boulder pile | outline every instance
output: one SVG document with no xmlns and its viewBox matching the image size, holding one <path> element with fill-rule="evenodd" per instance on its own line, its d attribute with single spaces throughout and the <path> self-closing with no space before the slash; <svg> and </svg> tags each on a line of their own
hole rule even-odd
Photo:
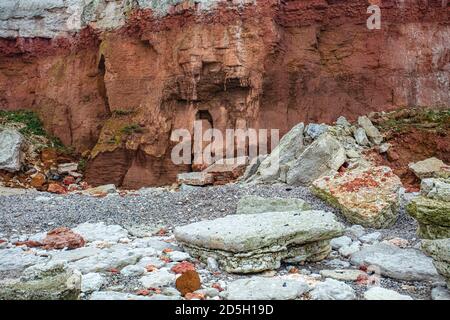
<svg viewBox="0 0 450 320">
<path fill-rule="evenodd" d="M 362 154 L 364 150 L 382 143 L 383 137 L 368 117 L 360 117 L 357 124 L 351 125 L 344 117 L 340 117 L 334 126 L 322 124 L 310 124 L 306 126 L 302 123 L 296 126 L 282 138 L 278 146 L 266 157 L 252 163 L 252 167 L 246 175 L 244 181 L 250 183 L 272 183 L 281 182 L 296 186 L 300 185 L 309 186 L 317 179 L 336 173 L 342 166 L 351 163 L 355 165 L 368 165 Z"/>
</svg>

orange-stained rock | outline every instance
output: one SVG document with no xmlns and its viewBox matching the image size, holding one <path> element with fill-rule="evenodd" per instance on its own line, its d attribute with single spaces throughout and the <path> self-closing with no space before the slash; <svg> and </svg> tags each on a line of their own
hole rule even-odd
<svg viewBox="0 0 450 320">
<path fill-rule="evenodd" d="M 182 274 L 188 271 L 195 271 L 196 269 L 194 265 L 194 264 L 191 263 L 186 261 L 184 261 L 177 264 L 171 268 L 171 271 L 177 274 Z"/>
<path fill-rule="evenodd" d="M 19 241 L 14 243 L 14 245 L 19 246 L 25 245 L 30 248 L 41 247 L 42 245 L 42 243 L 37 241 L 29 240 L 25 241 Z"/>
<path fill-rule="evenodd" d="M 191 300 L 203 300 L 205 299 L 205 295 L 204 294 L 196 293 L 187 293 L 184 297 L 186 298 L 184 299 Z"/>
<path fill-rule="evenodd" d="M 75 179 L 73 176 L 66 176 L 63 180 L 63 184 L 67 186 L 74 184 L 76 180 Z"/>
<path fill-rule="evenodd" d="M 61 194 L 65 194 L 67 193 L 67 189 L 63 186 L 60 185 L 56 183 L 50 183 L 48 187 L 47 191 L 51 193 Z"/>
<path fill-rule="evenodd" d="M 191 293 L 201 288 L 201 281 L 199 276 L 197 272 L 193 270 L 189 270 L 185 272 L 182 275 L 176 279 L 176 287 L 177 289 L 183 296 L 189 293 Z"/>
<path fill-rule="evenodd" d="M 248 164 L 248 157 L 241 157 L 239 158 L 225 159 L 217 162 L 212 165 L 202 172 L 206 174 L 210 174 L 213 178 L 215 185 L 222 185 L 233 182 L 238 178 L 243 175 Z"/>
<path fill-rule="evenodd" d="M 46 148 L 41 151 L 41 160 L 44 164 L 47 167 L 51 167 L 49 166 L 53 165 L 57 164 L 57 161 L 58 155 L 56 150 L 51 148 Z"/>
<path fill-rule="evenodd" d="M 69 249 L 74 249 L 83 247 L 85 245 L 85 241 L 82 236 L 74 232 L 70 229 L 66 227 L 61 227 L 48 232 L 46 237 L 42 242 L 43 247 L 47 250 L 62 249 L 66 248 Z"/>
<path fill-rule="evenodd" d="M 34 176 L 33 174 L 30 184 L 33 188 L 37 188 L 38 189 L 42 188 L 46 181 L 47 180 L 45 175 L 41 173 L 36 173 Z"/>
</svg>

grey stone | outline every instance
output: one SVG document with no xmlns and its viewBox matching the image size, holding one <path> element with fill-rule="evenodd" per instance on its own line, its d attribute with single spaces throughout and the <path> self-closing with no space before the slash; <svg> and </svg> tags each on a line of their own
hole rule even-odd
<svg viewBox="0 0 450 320">
<path fill-rule="evenodd" d="M 22 135 L 18 132 L 14 130 L 9 129 L 1 130 L 0 128 L 0 170 L 4 170 L 8 171 L 13 172 L 19 171 L 21 167 L 21 148 L 23 143 L 23 139 Z"/>
<path fill-rule="evenodd" d="M 365 130 L 363 128 L 359 128 L 355 130 L 354 137 L 357 143 L 362 146 L 368 146 L 370 143 L 366 134 Z"/>
<path fill-rule="evenodd" d="M 450 179 L 444 180 L 446 179 L 436 179 L 432 178 L 430 179 L 423 179 L 421 183 L 421 193 L 429 198 L 447 202 L 450 202 Z"/>
<path fill-rule="evenodd" d="M 362 116 L 358 118 L 358 124 L 365 130 L 366 134 L 372 142 L 378 145 L 382 143 L 383 139 L 383 138 L 380 132 L 372 123 L 370 119 L 366 116 Z"/>
<path fill-rule="evenodd" d="M 431 294 L 432 300 L 450 300 L 450 293 L 448 289 L 444 287 L 440 286 L 439 286 L 432 289 Z"/>
<path fill-rule="evenodd" d="M 421 244 L 422 250 L 432 257 L 434 265 L 439 273 L 445 278 L 447 282 L 447 286 L 450 287 L 450 238 L 445 239 L 429 240 L 423 240 Z"/>
<path fill-rule="evenodd" d="M 379 232 L 373 232 L 360 237 L 359 239 L 363 242 L 366 243 L 373 243 L 380 240 L 382 236 L 383 235 Z"/>
<path fill-rule="evenodd" d="M 276 212 L 242 215 L 232 215 L 214 220 L 200 222 L 181 227 L 175 228 L 175 236 L 178 242 L 182 244 L 191 256 L 198 257 L 204 261 L 209 257 L 215 258 L 219 263 L 221 268 L 228 272 L 236 272 L 241 273 L 258 272 L 271 269 L 277 269 L 280 265 L 281 260 L 288 260 L 294 258 L 301 261 L 312 260 L 318 261 L 326 257 L 331 250 L 329 240 L 343 234 L 343 227 L 332 213 L 320 211 L 305 211 L 303 212 Z"/>
<path fill-rule="evenodd" d="M 137 265 L 144 268 L 148 266 L 153 266 L 157 268 L 165 267 L 166 263 L 158 257 L 144 257 L 135 265 Z"/>
<path fill-rule="evenodd" d="M 424 255 L 421 251 L 414 249 L 403 249 L 393 245 L 385 243 L 374 244 L 376 245 L 367 246 L 360 251 L 352 254 L 350 262 L 354 265 L 359 266 L 363 265 L 372 266 L 379 269 L 380 274 L 389 277 L 400 280 L 411 281 L 434 280 L 439 279 L 439 276 L 433 264 L 432 259 Z"/>
<path fill-rule="evenodd" d="M 15 248 L 5 249 L 0 250 L 0 271 L 21 271 L 30 266 L 36 264 L 45 262 L 48 258 L 40 257 L 34 254 L 26 252 L 20 248 L 16 247 Z"/>
<path fill-rule="evenodd" d="M 338 250 L 341 255 L 345 257 L 348 257 L 353 254 L 359 251 L 361 247 L 361 243 L 359 241 L 355 241 L 350 245 L 344 246 L 342 247 Z"/>
<path fill-rule="evenodd" d="M 347 228 L 346 230 L 346 234 L 348 234 L 356 238 L 359 238 L 365 234 L 366 232 L 364 227 L 360 225 L 354 225 L 352 226 Z"/>
<path fill-rule="evenodd" d="M 356 298 L 355 292 L 353 288 L 343 282 L 328 278 L 324 282 L 318 283 L 314 289 L 310 293 L 312 299 L 315 300 L 355 300 Z"/>
<path fill-rule="evenodd" d="M 119 241 L 122 238 L 126 238 L 128 235 L 128 231 L 120 226 L 118 225 L 107 225 L 102 222 L 98 223 L 84 223 L 79 225 L 75 228 L 72 231 L 81 235 L 87 242 L 100 241 L 110 242 L 114 243 Z"/>
<path fill-rule="evenodd" d="M 81 274 L 77 271 L 70 268 L 64 263 L 55 263 L 51 262 L 49 263 L 35 265 L 26 269 L 20 279 L 8 279 L 0 281 L 0 300 L 78 300 L 81 292 Z"/>
<path fill-rule="evenodd" d="M 387 289 L 380 287 L 372 287 L 364 293 L 364 298 L 367 300 L 414 300 L 410 296 L 406 295 L 399 294 L 399 293 L 393 290 Z"/>
<path fill-rule="evenodd" d="M 128 277 L 136 276 L 140 276 L 144 274 L 146 271 L 145 267 L 138 265 L 130 265 L 125 267 L 120 271 L 121 275 Z"/>
<path fill-rule="evenodd" d="M 352 239 L 346 236 L 342 236 L 342 237 L 335 238 L 330 241 L 330 243 L 333 249 L 337 250 L 341 248 L 342 247 L 351 245 L 352 241 Z"/>
<path fill-rule="evenodd" d="M 264 161 L 260 165 L 256 173 L 246 181 L 248 182 L 263 183 L 272 183 L 277 182 L 280 178 L 281 168 L 287 166 L 299 156 L 304 149 L 304 139 L 303 134 L 305 126 L 302 122 L 290 130 L 280 141 L 278 145 Z"/>
<path fill-rule="evenodd" d="M 311 206 L 302 199 L 286 198 L 267 198 L 256 196 L 243 196 L 239 201 L 237 207 L 236 214 L 252 214 L 268 212 L 278 212 L 299 211 L 303 211 L 310 210 Z"/>
<path fill-rule="evenodd" d="M 219 296 L 220 291 L 214 288 L 204 288 L 206 289 L 201 289 L 194 292 L 195 293 L 201 294 L 207 297 L 209 297 L 213 298 Z"/>
<path fill-rule="evenodd" d="M 174 251 L 179 251 L 182 249 L 172 243 L 166 242 L 157 238 L 138 238 L 132 242 L 131 246 L 135 248 L 146 248 L 150 247 L 155 249 L 156 250 L 161 251 L 165 249 L 170 249 Z"/>
<path fill-rule="evenodd" d="M 101 253 L 102 251 L 101 249 L 94 247 L 84 247 L 72 250 L 68 250 L 48 251 L 49 254 L 52 259 L 52 261 L 61 261 L 72 262 L 80 260 L 87 257 L 94 256 Z"/>
<path fill-rule="evenodd" d="M 417 177 L 421 179 L 430 178 L 450 178 L 450 166 L 445 164 L 442 160 L 432 157 L 418 162 L 409 164 L 409 169 L 414 172 Z"/>
<path fill-rule="evenodd" d="M 380 145 L 378 150 L 380 154 L 384 154 L 385 153 L 391 148 L 391 144 L 389 143 L 384 143 Z"/>
<path fill-rule="evenodd" d="M 240 180 L 242 181 L 246 181 L 249 179 L 254 175 L 255 175 L 259 168 L 261 164 L 269 155 L 259 155 L 251 160 L 244 173 Z"/>
<path fill-rule="evenodd" d="M 67 173 L 74 171 L 75 173 L 78 169 L 78 163 L 66 163 L 62 164 L 59 164 L 57 169 L 59 174 L 69 174 Z"/>
<path fill-rule="evenodd" d="M 346 127 L 351 126 L 351 125 L 348 121 L 344 116 L 341 116 L 337 119 L 336 124 L 337 125 L 338 125 Z"/>
<path fill-rule="evenodd" d="M 104 284 L 106 284 L 106 278 L 102 274 L 96 273 L 89 273 L 87 274 L 82 276 L 81 283 L 81 291 L 84 293 L 90 293 L 95 291 L 99 291 Z"/>
<path fill-rule="evenodd" d="M 290 165 L 290 169 L 287 173 L 287 178 L 286 182 L 290 185 L 310 185 L 315 180 L 321 177 L 335 172 L 343 165 L 346 160 L 346 155 L 345 150 L 336 138 L 328 134 L 323 134 L 313 143 Z"/>
<path fill-rule="evenodd" d="M 207 260 L 207 266 L 209 270 L 214 272 L 219 270 L 219 266 L 217 260 L 212 257 L 208 257 Z"/>
<path fill-rule="evenodd" d="M 175 274 L 171 273 L 164 269 L 160 269 L 151 273 L 140 278 L 140 282 L 143 287 L 147 289 L 150 288 L 157 288 L 165 286 L 173 285 L 175 282 L 176 278 Z"/>
<path fill-rule="evenodd" d="M 329 128 L 327 125 L 323 124 L 319 124 L 311 123 L 312 124 L 308 124 L 305 131 L 305 134 L 314 140 L 316 139 L 323 134 L 327 132 Z"/>
<path fill-rule="evenodd" d="M 331 278 L 336 280 L 347 281 L 355 281 L 361 276 L 365 275 L 366 273 L 362 271 L 354 269 L 337 269 L 333 270 L 322 270 L 320 271 L 320 275 L 325 278 Z"/>
<path fill-rule="evenodd" d="M 142 257 L 156 255 L 157 252 L 152 248 L 140 248 L 132 249 L 124 245 L 117 245 L 110 248 L 103 249 L 99 254 L 94 255 L 69 263 L 75 269 L 79 270 L 84 274 L 94 272 L 98 272 L 107 271 L 113 269 L 117 269 L 119 270 L 127 266 L 136 264 Z"/>
<path fill-rule="evenodd" d="M 275 278 L 255 277 L 236 280 L 229 284 L 226 292 L 224 295 L 227 300 L 295 300 L 308 291 L 309 287 L 305 282 L 296 280 L 288 280 Z"/>
<path fill-rule="evenodd" d="M 326 261 L 325 264 L 326 266 L 339 269 L 343 268 L 347 268 L 350 267 L 350 263 L 349 262 L 337 259 L 331 259 L 333 260 Z"/>
<path fill-rule="evenodd" d="M 188 253 L 177 251 L 167 252 L 166 254 L 172 261 L 177 262 L 186 261 L 191 259 L 191 258 Z"/>
</svg>

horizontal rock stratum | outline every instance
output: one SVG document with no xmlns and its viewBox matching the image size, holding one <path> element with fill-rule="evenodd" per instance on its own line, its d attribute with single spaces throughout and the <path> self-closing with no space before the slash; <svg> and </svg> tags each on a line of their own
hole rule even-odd
<svg viewBox="0 0 450 320">
<path fill-rule="evenodd" d="M 327 257 L 331 250 L 330 240 L 343 234 L 344 229 L 342 224 L 338 222 L 333 213 L 321 211 L 292 211 L 290 212 L 273 212 L 253 214 L 233 215 L 214 220 L 204 221 L 176 228 L 175 235 L 178 242 L 193 256 L 205 261 L 210 257 L 214 258 L 218 261 L 221 268 L 228 272 L 241 273 L 250 273 L 279 268 L 281 261 L 286 260 L 298 262 L 305 261 L 318 261 Z"/>
<path fill-rule="evenodd" d="M 330 123 L 342 115 L 352 120 L 372 111 L 383 111 L 405 106 L 424 106 L 448 108 L 450 104 L 449 77 L 449 60 L 450 6 L 443 7 L 441 1 L 390 1 L 381 3 L 382 21 L 381 30 L 369 30 L 366 25 L 368 4 L 366 0 L 312 1 L 246 0 L 199 0 L 193 1 L 171 0 L 95 0 L 1 0 L 0 5 L 0 110 L 26 109 L 36 111 L 44 122 L 46 130 L 80 153 L 91 151 L 85 177 L 91 185 L 113 184 L 135 189 L 147 185 L 163 185 L 175 182 L 177 174 L 189 171 L 189 165 L 175 165 L 169 158 L 174 143 L 170 141 L 171 131 L 180 128 L 191 130 L 195 119 L 208 120 L 210 127 L 218 129 L 252 128 L 279 129 L 282 136 L 298 123 Z"/>
</svg>

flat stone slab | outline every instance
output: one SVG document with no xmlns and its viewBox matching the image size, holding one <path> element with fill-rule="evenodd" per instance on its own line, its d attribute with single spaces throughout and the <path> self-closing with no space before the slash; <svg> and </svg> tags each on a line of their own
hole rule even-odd
<svg viewBox="0 0 450 320">
<path fill-rule="evenodd" d="M 238 203 L 236 213 L 239 214 L 252 214 L 268 212 L 280 212 L 297 211 L 301 211 L 310 210 L 311 206 L 302 199 L 288 198 L 281 198 L 277 197 L 271 198 L 267 198 L 256 196 L 245 196 L 240 199 Z"/>
<path fill-rule="evenodd" d="M 438 280 L 439 276 L 433 263 L 432 259 L 428 257 L 419 250 L 415 249 L 403 249 L 393 245 L 385 243 L 381 243 L 363 248 L 362 250 L 352 254 L 350 261 L 353 265 L 360 266 L 362 265 L 371 266 L 378 268 L 381 275 L 401 280 L 410 281 L 417 281 Z"/>
<path fill-rule="evenodd" d="M 252 278 L 235 280 L 228 285 L 228 288 L 224 295 L 225 299 L 230 300 L 293 300 L 298 298 L 309 290 L 309 286 L 306 282 L 295 280 L 290 280 L 275 278 L 253 277 Z"/>
<path fill-rule="evenodd" d="M 306 261 L 318 261 L 325 258 L 331 250 L 329 240 L 343 234 L 344 228 L 342 224 L 338 222 L 333 213 L 321 211 L 306 211 L 300 212 L 293 211 L 289 212 L 275 212 L 241 215 L 231 215 L 223 218 L 195 223 L 181 227 L 175 228 L 175 237 L 191 256 L 205 260 L 209 257 L 213 257 L 218 261 L 220 266 L 228 272 L 249 273 L 279 268 L 281 260 Z"/>
<path fill-rule="evenodd" d="M 238 253 L 241 252 L 246 252 L 275 245 L 286 245 L 290 243 L 303 244 L 333 238 L 340 236 L 343 231 L 343 225 L 337 221 L 335 215 L 329 212 L 319 211 L 305 211 L 303 212 L 272 212 L 259 214 L 239 215 L 232 215 L 217 219 L 199 222 L 176 228 L 175 233 L 176 240 L 184 244 L 193 245 L 214 250 L 221 250 Z"/>
<path fill-rule="evenodd" d="M 354 289 L 346 283 L 334 279 L 328 278 L 324 282 L 318 283 L 315 288 L 311 291 L 310 295 L 313 300 L 356 300 L 356 295 Z"/>
<path fill-rule="evenodd" d="M 100 241 L 113 242 L 113 243 L 117 242 L 122 238 L 126 238 L 128 235 L 128 231 L 125 229 L 118 225 L 107 225 L 102 222 L 98 223 L 84 223 L 79 225 L 75 228 L 71 230 L 76 233 L 81 235 L 87 242 Z"/>
<path fill-rule="evenodd" d="M 336 269 L 334 270 L 321 270 L 320 273 L 324 278 L 331 278 L 336 280 L 349 281 L 355 281 L 360 277 L 365 275 L 366 273 L 360 270 L 352 269 Z"/>
</svg>

